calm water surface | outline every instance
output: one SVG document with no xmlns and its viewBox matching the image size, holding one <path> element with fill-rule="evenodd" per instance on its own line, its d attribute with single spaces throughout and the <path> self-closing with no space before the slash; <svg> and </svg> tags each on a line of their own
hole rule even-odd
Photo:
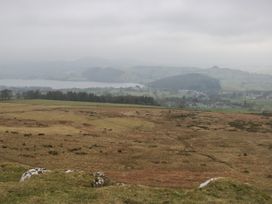
<svg viewBox="0 0 272 204">
<path fill-rule="evenodd" d="M 49 87 L 55 89 L 61 89 L 82 88 L 104 88 L 108 87 L 117 88 L 123 88 L 134 87 L 138 86 L 142 87 L 142 85 L 133 83 L 105 83 L 99 82 L 79 81 L 67 81 L 47 80 L 31 80 L 11 79 L 0 79 L 0 86 L 15 87 Z"/>
</svg>

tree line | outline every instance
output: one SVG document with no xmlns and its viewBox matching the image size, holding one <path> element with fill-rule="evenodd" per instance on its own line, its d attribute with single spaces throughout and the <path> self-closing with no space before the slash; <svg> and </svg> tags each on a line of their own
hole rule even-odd
<svg viewBox="0 0 272 204">
<path fill-rule="evenodd" d="M 70 91 L 68 92 L 56 91 L 52 91 L 42 92 L 38 90 L 29 90 L 31 91 L 26 91 L 16 95 L 16 98 L 29 99 L 43 99 L 54 100 L 75 101 L 91 102 L 112 103 L 130 104 L 149 105 L 157 105 L 156 101 L 152 97 L 146 96 L 140 96 L 124 95 L 116 96 L 108 94 L 106 95 L 96 95 L 92 93 L 80 92 L 74 92 Z"/>
<path fill-rule="evenodd" d="M 7 89 L 3 89 L 5 90 L 1 90 L 0 93 L 0 100 L 10 100 L 12 97 L 12 91 Z"/>
</svg>

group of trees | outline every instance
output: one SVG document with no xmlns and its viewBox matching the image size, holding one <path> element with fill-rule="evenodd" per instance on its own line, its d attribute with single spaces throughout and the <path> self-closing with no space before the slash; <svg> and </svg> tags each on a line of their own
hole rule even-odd
<svg viewBox="0 0 272 204">
<path fill-rule="evenodd" d="M 0 93 L 0 100 L 10 100 L 12 96 L 12 91 L 7 89 L 3 89 L 5 90 L 1 90 Z"/>
<path fill-rule="evenodd" d="M 97 102 L 110 103 L 134 104 L 147 105 L 157 105 L 156 101 L 151 97 L 143 96 L 121 95 L 123 96 L 103 95 L 96 95 L 92 93 L 80 92 L 76 92 L 68 91 L 70 92 L 54 91 L 50 91 L 43 93 L 37 90 L 38 91 L 28 91 L 21 93 L 21 97 L 25 99 L 43 99 L 56 100 L 77 101 Z"/>
</svg>

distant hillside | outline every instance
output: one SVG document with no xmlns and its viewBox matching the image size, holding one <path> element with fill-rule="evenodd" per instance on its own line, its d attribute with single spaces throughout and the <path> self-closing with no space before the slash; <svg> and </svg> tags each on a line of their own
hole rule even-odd
<svg viewBox="0 0 272 204">
<path fill-rule="evenodd" d="M 237 91 L 256 90 L 272 90 L 272 75 L 266 74 L 251 73 L 228 68 L 223 68 L 215 67 L 204 69 L 195 67 L 151 66 L 133 66 L 138 63 L 127 60 L 114 60 L 95 58 L 84 58 L 79 60 L 67 61 L 57 61 L 15 62 L 0 62 L 0 79 L 47 79 L 75 81 L 81 81 L 83 80 L 103 82 L 128 82 L 146 84 L 165 77 L 195 73 L 206 75 L 219 80 L 223 90 L 233 90 Z"/>
<path fill-rule="evenodd" d="M 149 86 L 159 89 L 176 90 L 190 90 L 199 91 L 207 93 L 215 93 L 221 90 L 221 88 L 219 80 L 210 77 L 202 74 L 198 74 L 194 73 L 193 74 L 189 74 L 173 76 L 160 79 L 149 83 Z"/>
<path fill-rule="evenodd" d="M 272 75 L 268 75 L 255 73 L 251 73 L 243 71 L 226 68 L 213 67 L 211 68 L 202 70 L 198 73 L 202 73 L 214 78 L 220 80 L 223 89 L 226 90 L 244 90 L 242 91 L 251 90 L 272 90 Z"/>
<path fill-rule="evenodd" d="M 124 72 L 120 70 L 112 68 L 105 68 L 93 67 L 95 68 L 90 68 L 84 71 L 82 75 L 83 78 L 89 81 L 104 82 L 119 82 L 121 81 L 121 77 Z"/>
<path fill-rule="evenodd" d="M 232 69 L 226 68 L 213 67 L 208 69 L 204 69 L 193 67 L 178 67 L 156 66 L 137 66 L 139 67 L 134 67 L 130 69 L 126 75 L 129 75 L 133 81 L 140 83 L 147 83 L 166 77 L 195 73 L 202 74 L 219 80 L 223 90 L 234 90 L 238 91 L 255 90 L 272 90 L 272 75 L 266 74 L 251 73 L 249 72 Z"/>
</svg>

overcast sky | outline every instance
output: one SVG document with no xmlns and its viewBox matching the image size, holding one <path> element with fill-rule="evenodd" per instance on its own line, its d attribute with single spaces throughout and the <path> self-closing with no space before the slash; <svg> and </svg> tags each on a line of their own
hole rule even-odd
<svg viewBox="0 0 272 204">
<path fill-rule="evenodd" d="M 99 57 L 113 59 L 130 59 L 143 64 L 184 65 L 207 67 L 215 65 L 233 67 L 239 67 L 244 69 L 259 68 L 272 65 L 272 0 L 266 0 L 0 0 L 0 60 L 71 60 L 86 57 Z"/>
</svg>

